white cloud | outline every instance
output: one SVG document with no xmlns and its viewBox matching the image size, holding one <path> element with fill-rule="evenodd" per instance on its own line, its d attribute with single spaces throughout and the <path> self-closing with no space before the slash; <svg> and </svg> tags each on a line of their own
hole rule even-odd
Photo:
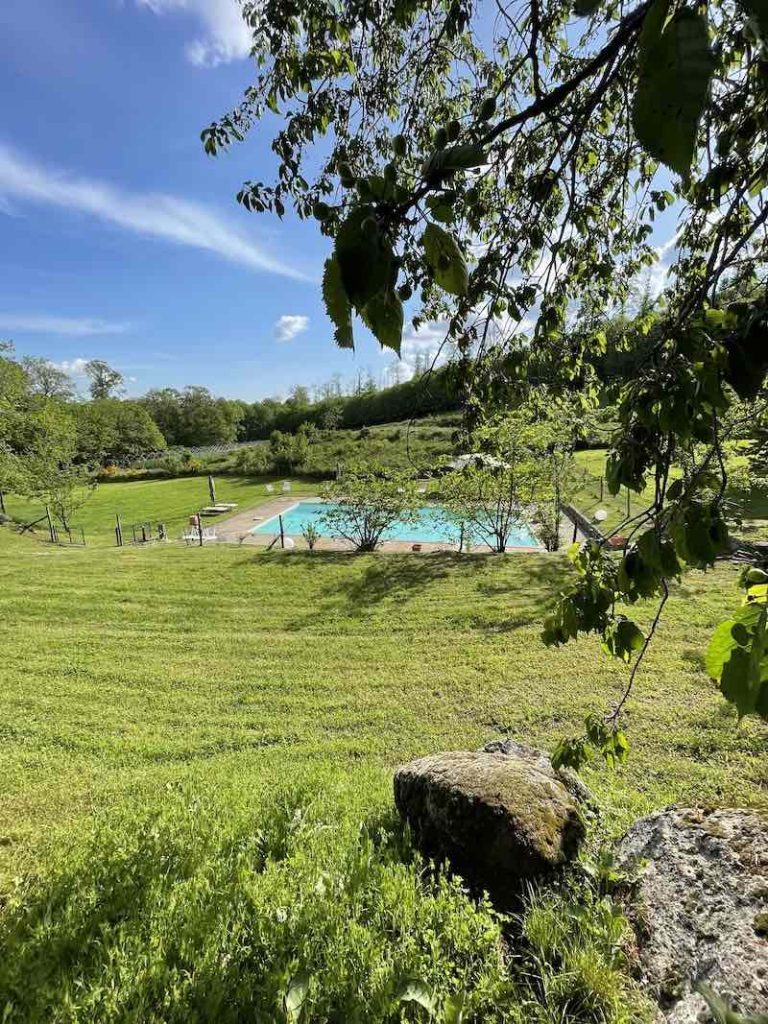
<svg viewBox="0 0 768 1024">
<path fill-rule="evenodd" d="M 419 365 L 424 366 L 425 362 L 428 367 L 440 365 L 446 361 L 450 353 L 450 349 L 446 341 L 448 322 L 431 322 L 420 326 L 418 330 L 409 329 L 403 336 L 400 355 L 402 375 L 405 379 L 411 379 Z"/>
<path fill-rule="evenodd" d="M 72 376 L 84 376 L 85 367 L 90 360 L 84 357 L 79 357 L 72 360 L 63 360 L 59 362 L 55 362 L 51 361 L 51 365 Z"/>
<path fill-rule="evenodd" d="M 642 279 L 643 283 L 647 282 L 652 298 L 657 298 L 668 286 L 670 282 L 669 278 L 671 267 L 668 257 L 674 252 L 679 242 L 679 236 L 676 232 L 671 238 L 654 249 L 658 261 L 648 269 L 646 277 Z"/>
<path fill-rule="evenodd" d="M 133 193 L 94 179 L 75 177 L 61 171 L 45 167 L 0 144 L 0 199 L 14 198 L 81 212 L 140 235 L 214 253 L 230 262 L 300 280 L 308 280 L 307 276 L 276 259 L 257 245 L 248 235 L 206 206 L 170 195 L 157 193 Z"/>
<path fill-rule="evenodd" d="M 158 15 L 184 11 L 200 22 L 205 32 L 203 37 L 194 39 L 187 43 L 185 50 L 188 60 L 198 67 L 211 67 L 247 57 L 251 48 L 251 34 L 242 16 L 239 0 L 136 0 L 138 6 L 147 8 Z"/>
<path fill-rule="evenodd" d="M 42 314 L 5 314 L 0 312 L 0 332 L 15 333 L 34 333 L 84 337 L 98 335 L 121 334 L 131 329 L 131 325 L 127 323 L 111 322 L 96 318 L 76 318 L 53 316 Z"/>
<path fill-rule="evenodd" d="M 274 326 L 274 334 L 278 341 L 286 341 L 290 340 L 299 334 L 307 330 L 309 323 L 309 317 L 302 315 L 282 315 L 276 322 Z"/>
</svg>

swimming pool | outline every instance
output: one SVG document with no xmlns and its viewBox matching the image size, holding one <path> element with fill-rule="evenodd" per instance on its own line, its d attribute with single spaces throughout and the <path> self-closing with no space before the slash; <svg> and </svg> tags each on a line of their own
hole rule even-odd
<svg viewBox="0 0 768 1024">
<path fill-rule="evenodd" d="M 461 524 L 448 521 L 445 512 L 437 506 L 424 506 L 419 508 L 414 522 L 398 521 L 383 534 L 383 539 L 417 543 L 449 543 L 458 544 Z M 301 501 L 282 513 L 284 531 L 286 535 L 300 536 L 305 526 L 311 524 L 315 526 L 319 535 L 325 537 L 333 537 L 335 532 L 320 518 L 327 505 L 323 502 Z M 539 544 L 531 530 L 525 526 L 511 527 L 507 547 L 540 548 Z M 253 527 L 250 533 L 275 535 L 279 533 L 279 521 L 276 515 Z M 471 536 L 472 544 L 483 545 L 483 537 Z"/>
</svg>

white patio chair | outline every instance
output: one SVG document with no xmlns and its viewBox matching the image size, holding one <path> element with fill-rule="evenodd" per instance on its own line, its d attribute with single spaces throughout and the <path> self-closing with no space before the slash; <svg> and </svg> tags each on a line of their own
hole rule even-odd
<svg viewBox="0 0 768 1024">
<path fill-rule="evenodd" d="M 200 543 L 200 534 L 198 528 L 185 531 L 182 535 L 182 539 L 187 545 Z M 215 542 L 219 540 L 215 527 L 205 527 L 202 532 L 202 539 L 204 544 L 208 542 Z"/>
<path fill-rule="evenodd" d="M 288 481 L 282 481 L 282 493 L 290 493 L 291 489 L 291 483 Z"/>
<path fill-rule="evenodd" d="M 265 487 L 265 491 L 270 494 L 274 493 L 274 488 L 273 484 L 266 484 Z"/>
</svg>

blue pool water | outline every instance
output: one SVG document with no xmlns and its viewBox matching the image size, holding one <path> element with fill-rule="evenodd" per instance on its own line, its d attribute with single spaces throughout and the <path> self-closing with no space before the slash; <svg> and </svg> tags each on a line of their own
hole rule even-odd
<svg viewBox="0 0 768 1024">
<path fill-rule="evenodd" d="M 442 510 L 436 507 L 424 506 L 419 509 L 415 522 L 397 522 L 384 533 L 383 539 L 419 543 L 458 543 L 460 528 L 458 523 L 448 523 Z M 285 535 L 300 536 L 304 527 L 310 523 L 315 526 L 320 536 L 331 537 L 335 534 L 321 519 L 321 513 L 326 506 L 320 502 L 302 501 L 282 513 Z M 539 544 L 531 531 L 525 526 L 511 528 L 508 547 L 519 547 L 538 548 Z M 255 526 L 250 532 L 254 533 L 276 535 L 279 531 L 278 517 L 274 516 Z M 483 544 L 483 538 L 472 536 L 472 542 L 477 545 Z"/>
</svg>

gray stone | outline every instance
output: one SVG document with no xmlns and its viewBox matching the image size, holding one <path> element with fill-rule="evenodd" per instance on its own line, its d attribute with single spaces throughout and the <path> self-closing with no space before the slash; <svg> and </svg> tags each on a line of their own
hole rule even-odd
<svg viewBox="0 0 768 1024">
<path fill-rule="evenodd" d="M 513 906 L 526 882 L 548 877 L 575 857 L 586 833 L 579 803 L 547 761 L 542 765 L 529 756 L 499 751 L 458 751 L 423 757 L 397 770 L 394 780 L 395 803 L 402 817 L 409 824 L 418 847 L 430 857 L 449 860 L 453 868 L 474 888 L 486 890 L 499 906 Z"/>
<path fill-rule="evenodd" d="M 711 1020 L 702 997 L 692 991 L 696 981 L 705 981 L 740 1013 L 768 1013 L 768 940 L 760 932 L 768 907 L 768 819 L 752 811 L 725 809 L 711 811 L 670 808 L 637 821 L 618 846 L 618 864 L 626 870 L 639 872 L 629 892 L 629 912 L 637 934 L 641 980 L 659 1006 L 659 1019 L 667 1024 L 694 1024 Z"/>
</svg>

